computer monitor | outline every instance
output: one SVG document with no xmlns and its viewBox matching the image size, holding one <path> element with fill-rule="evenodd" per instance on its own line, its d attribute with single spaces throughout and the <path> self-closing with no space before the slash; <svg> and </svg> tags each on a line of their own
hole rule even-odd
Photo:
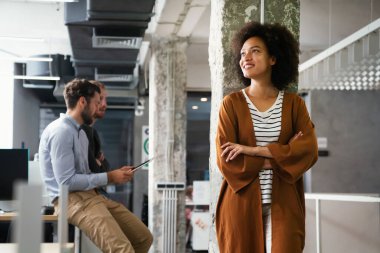
<svg viewBox="0 0 380 253">
<path fill-rule="evenodd" d="M 16 181 L 28 181 L 28 167 L 29 149 L 0 149 L 0 201 L 8 201 L 14 199 L 14 195 L 13 188 Z"/>
</svg>

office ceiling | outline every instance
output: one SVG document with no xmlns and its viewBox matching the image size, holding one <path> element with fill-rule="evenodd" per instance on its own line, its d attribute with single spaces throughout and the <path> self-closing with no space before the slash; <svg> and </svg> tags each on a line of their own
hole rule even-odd
<svg viewBox="0 0 380 253">
<path fill-rule="evenodd" d="M 175 35 L 188 37 L 190 45 L 187 49 L 188 69 L 188 90 L 210 90 L 210 76 L 208 64 L 208 43 L 210 16 L 210 0 L 110 0 L 106 1 L 98 0 L 80 0 L 75 3 L 49 2 L 33 0 L 2 0 L 0 4 L 0 22 L 5 25 L 0 26 L 0 58 L 18 56 L 25 57 L 42 54 L 56 54 L 71 55 L 71 59 L 77 75 L 90 78 L 103 78 L 112 82 L 116 86 L 136 88 L 136 80 L 142 77 L 136 66 L 144 67 L 149 41 L 152 36 L 164 36 Z M 380 1 L 369 0 L 301 0 L 300 40 L 301 48 L 301 63 L 376 19 L 380 17 Z M 114 37 L 125 37 L 123 42 Z M 125 48 L 116 48 L 124 44 Z M 138 38 L 144 39 L 142 43 Z"/>
</svg>

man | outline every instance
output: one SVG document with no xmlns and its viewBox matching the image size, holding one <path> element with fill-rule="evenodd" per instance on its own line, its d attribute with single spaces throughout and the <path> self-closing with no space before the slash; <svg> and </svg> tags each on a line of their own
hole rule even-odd
<svg viewBox="0 0 380 253">
<path fill-rule="evenodd" d="M 107 107 L 107 100 L 106 102 L 107 92 L 104 84 L 98 81 L 94 80 L 90 80 L 91 83 L 99 87 L 100 91 L 100 103 L 96 112 L 95 112 L 93 121 L 91 125 L 85 125 L 87 124 L 82 125 L 82 128 L 85 132 L 89 141 L 88 157 L 90 170 L 95 173 L 106 172 L 111 170 L 110 166 L 102 151 L 100 139 L 98 133 L 94 127 L 93 129 L 93 125 L 97 119 L 102 119 L 105 115 Z"/>
<path fill-rule="evenodd" d="M 79 127 L 83 124 L 91 125 L 95 113 L 100 103 L 100 88 L 84 79 L 74 79 L 65 86 L 64 94 L 67 110 L 66 114 L 61 114 L 60 118 L 49 124 L 42 134 L 39 149 L 40 165 L 45 183 L 48 191 L 53 200 L 54 208 L 58 211 L 59 184 L 68 185 L 69 190 L 68 211 L 68 222 L 78 227 L 104 252 L 111 253 L 139 252 L 144 253 L 148 251 L 152 242 L 152 235 L 144 224 L 126 208 L 122 205 L 106 198 L 97 192 L 96 188 L 110 184 L 116 184 L 125 183 L 133 178 L 132 166 L 125 166 L 112 171 L 94 174 L 89 170 L 88 159 L 88 141 L 85 132 Z"/>
</svg>

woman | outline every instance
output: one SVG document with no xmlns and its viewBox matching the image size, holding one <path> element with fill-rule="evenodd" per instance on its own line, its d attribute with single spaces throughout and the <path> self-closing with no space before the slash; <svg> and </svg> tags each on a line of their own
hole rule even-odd
<svg viewBox="0 0 380 253">
<path fill-rule="evenodd" d="M 311 121 L 304 102 L 297 94 L 292 94 L 284 91 L 290 84 L 296 82 L 298 73 L 298 43 L 286 28 L 277 24 L 271 25 L 252 22 L 245 25 L 235 36 L 233 42 L 233 50 L 241 79 L 247 87 L 238 92 L 226 96 L 221 107 L 216 141 L 218 166 L 224 177 L 216 210 L 216 227 L 220 252 L 246 253 L 297 253 L 303 251 L 305 238 L 305 207 L 302 175 L 317 161 L 317 146 L 313 123 Z"/>
</svg>

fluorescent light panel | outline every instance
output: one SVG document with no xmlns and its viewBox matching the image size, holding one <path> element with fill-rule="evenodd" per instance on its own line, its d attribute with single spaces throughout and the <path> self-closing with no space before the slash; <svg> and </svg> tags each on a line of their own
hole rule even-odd
<svg viewBox="0 0 380 253">
<path fill-rule="evenodd" d="M 23 86 L 25 88 L 41 89 L 50 89 L 54 88 L 54 85 L 46 84 L 48 85 L 42 84 L 30 84 L 24 83 Z"/>
<path fill-rule="evenodd" d="M 52 3 L 63 2 L 78 2 L 78 0 L 12 0 L 10 1 L 17 2 L 48 2 Z"/>
<path fill-rule="evenodd" d="M 30 76 L 17 75 L 13 76 L 14 79 L 27 80 L 44 80 L 59 81 L 60 79 L 60 77 L 58 76 Z"/>
<path fill-rule="evenodd" d="M 44 62 L 52 62 L 53 60 L 53 59 L 49 57 L 50 58 L 42 57 L 22 57 L 18 58 L 15 58 L 18 60 L 27 62 L 29 61 Z"/>
<path fill-rule="evenodd" d="M 44 42 L 45 40 L 46 39 L 40 38 L 36 38 L 24 37 L 8 36 L 0 36 L 0 40 L 6 40 L 19 41 L 36 42 Z"/>
<path fill-rule="evenodd" d="M 53 60 L 52 58 L 40 57 L 7 57 L 5 58 L 0 58 L 0 60 L 8 60 L 18 62 L 52 62 Z"/>
</svg>

